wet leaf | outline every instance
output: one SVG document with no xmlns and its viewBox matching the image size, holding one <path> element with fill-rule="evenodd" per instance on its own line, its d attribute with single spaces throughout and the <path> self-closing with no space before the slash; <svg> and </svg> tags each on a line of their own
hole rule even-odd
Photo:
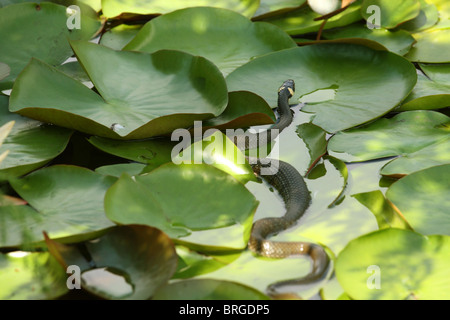
<svg viewBox="0 0 450 320">
<path fill-rule="evenodd" d="M 373 13 L 371 9 L 370 11 L 371 6 L 376 6 L 380 11 L 379 15 L 381 20 L 380 22 L 380 26 L 385 28 L 392 29 L 405 22 L 411 20 L 415 18 L 419 15 L 421 7 L 420 1 L 416 0 L 406 0 L 399 2 L 395 2 L 387 0 L 364 0 L 361 6 L 361 13 L 364 18 L 370 22 L 369 20 Z"/>
</svg>

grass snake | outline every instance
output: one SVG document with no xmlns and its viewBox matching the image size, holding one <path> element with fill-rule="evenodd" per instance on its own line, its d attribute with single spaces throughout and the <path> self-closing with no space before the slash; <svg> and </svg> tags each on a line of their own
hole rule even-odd
<svg viewBox="0 0 450 320">
<path fill-rule="evenodd" d="M 281 242 L 268 240 L 270 237 L 295 225 L 305 212 L 311 201 L 310 193 L 301 174 L 289 163 L 278 160 L 278 166 L 273 167 L 268 165 L 267 159 L 253 158 L 247 157 L 255 173 L 264 179 L 278 191 L 285 204 L 285 214 L 281 217 L 272 217 L 259 219 L 253 223 L 248 248 L 255 253 L 262 256 L 273 258 L 284 258 L 295 255 L 306 255 L 311 257 L 312 263 L 311 271 L 305 276 L 301 278 L 277 282 L 268 287 L 268 294 L 275 297 L 280 296 L 278 292 L 279 288 L 288 285 L 302 285 L 311 283 L 322 279 L 328 270 L 329 258 L 324 249 L 319 245 L 307 242 Z M 269 128 L 267 132 L 261 133 L 247 133 L 233 136 L 233 142 L 241 149 L 251 149 L 266 145 L 276 138 L 281 131 L 289 126 L 293 120 L 293 114 L 289 105 L 289 99 L 293 96 L 295 89 L 295 84 L 293 80 L 286 80 L 278 90 L 278 104 L 277 109 L 278 121 Z"/>
</svg>

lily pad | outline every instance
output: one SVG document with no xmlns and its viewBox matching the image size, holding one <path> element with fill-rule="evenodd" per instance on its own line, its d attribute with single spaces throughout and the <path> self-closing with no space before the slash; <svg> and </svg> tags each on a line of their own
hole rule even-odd
<svg viewBox="0 0 450 320">
<path fill-rule="evenodd" d="M 328 149 L 330 154 L 346 162 L 354 162 L 363 161 L 393 156 L 409 154 L 448 138 L 448 132 L 445 125 L 449 120 L 449 117 L 437 112 L 431 111 L 410 111 L 408 112 L 403 112 L 390 119 L 383 118 L 362 127 L 353 129 L 338 133 L 329 140 Z"/>
<path fill-rule="evenodd" d="M 413 34 L 413 35 L 417 42 L 405 57 L 411 61 L 427 63 L 450 63 L 450 29 L 444 29 L 432 28 L 421 32 Z"/>
<path fill-rule="evenodd" d="M 323 21 L 315 21 L 315 19 L 321 16 L 321 15 L 315 12 L 308 6 L 304 5 L 298 9 L 263 20 L 269 22 L 279 27 L 289 34 L 297 36 L 298 35 L 305 34 L 318 31 Z M 361 20 L 360 7 L 361 1 L 357 0 L 344 11 L 330 18 L 325 25 L 324 30 L 344 26 L 355 22 Z"/>
<path fill-rule="evenodd" d="M 388 176 L 400 177 L 418 171 L 431 167 L 450 163 L 450 137 L 441 141 L 432 144 L 415 152 L 405 154 L 393 160 L 384 166 L 381 171 L 381 174 Z"/>
<path fill-rule="evenodd" d="M 402 55 L 406 54 L 409 51 L 415 40 L 411 34 L 404 30 L 395 30 L 393 31 L 382 28 L 378 29 L 369 29 L 365 24 L 355 23 L 344 28 L 340 28 L 328 30 L 323 33 L 323 38 L 328 39 L 338 39 L 359 38 L 372 40 L 378 42 L 390 51 L 397 54 Z"/>
<path fill-rule="evenodd" d="M 433 3 L 429 3 L 425 0 L 419 0 L 421 5 L 421 9 L 417 17 L 403 24 L 402 24 L 401 28 L 412 32 L 419 32 L 427 29 L 435 25 L 439 20 L 439 12 L 437 8 Z"/>
<path fill-rule="evenodd" d="M 449 79 L 435 80 L 433 75 L 428 77 L 420 74 L 418 76 L 418 81 L 411 94 L 406 98 L 401 106 L 396 111 L 419 110 L 438 109 L 450 106 L 450 77 L 448 71 L 446 73 L 444 69 L 450 70 L 450 68 L 444 65 L 443 68 L 444 72 L 442 73 L 443 77 L 445 74 Z"/>
<path fill-rule="evenodd" d="M 450 266 L 450 258 L 448 254 L 450 247 L 450 237 L 437 235 L 425 237 L 415 232 L 398 229 L 390 228 L 374 232 L 351 241 L 345 249 L 338 256 L 335 269 L 338 280 L 346 292 L 351 298 L 365 300 L 371 299 L 375 300 L 410 299 L 430 300 L 439 299 L 446 300 L 450 298 L 450 279 L 446 276 Z"/>
<path fill-rule="evenodd" d="M 120 50 L 123 48 L 135 37 L 142 27 L 142 25 L 130 25 L 122 24 L 118 26 L 113 28 L 102 34 L 102 36 L 99 43 L 105 46 L 116 50 Z"/>
<path fill-rule="evenodd" d="M 0 126 L 13 120 L 15 124 L 11 132 L 4 142 L 0 149 L 0 154 L 4 151 L 9 150 L 9 155 L 0 165 L 0 172 L 18 176 L 28 173 L 44 165 L 64 151 L 69 141 L 72 131 L 67 129 L 49 125 L 17 115 L 8 111 L 8 97 L 4 96 L 0 96 Z"/>
<path fill-rule="evenodd" d="M 116 156 L 147 165 L 153 169 L 163 164 L 171 161 L 171 155 L 173 148 L 177 145 L 177 141 L 172 141 L 167 138 L 157 138 L 144 140 L 126 141 L 117 140 L 92 136 L 88 140 L 92 145 L 105 152 Z"/>
<path fill-rule="evenodd" d="M 450 216 L 449 212 L 450 202 L 448 195 L 450 191 L 450 164 L 446 164 L 429 168 L 412 173 L 396 182 L 390 187 L 386 194 L 387 197 L 400 211 L 414 230 L 425 235 L 435 234 L 450 235 Z"/>
<path fill-rule="evenodd" d="M 140 174 L 146 166 L 146 165 L 138 163 L 126 163 L 122 164 L 118 164 L 110 165 L 99 167 L 94 171 L 96 172 L 105 175 L 109 175 L 118 178 L 124 173 L 126 173 L 132 176 Z"/>
<path fill-rule="evenodd" d="M 176 51 L 161 51 L 151 54 L 134 52 L 116 51 L 96 44 L 85 42 L 71 42 L 78 59 L 85 69 L 100 95 L 89 89 L 82 84 L 40 61 L 33 59 L 15 83 L 10 102 L 10 110 L 32 118 L 100 136 L 113 138 L 138 139 L 171 133 L 175 129 L 190 126 L 194 120 L 199 120 L 219 115 L 224 109 L 228 99 L 225 81 L 217 68 L 210 62 L 203 58 Z M 35 81 L 36 77 L 41 78 L 39 82 Z M 123 75 L 130 75 L 126 80 Z M 123 68 L 122 72 L 116 68 Z"/>
<path fill-rule="evenodd" d="M 47 240 L 51 253 L 62 258 L 64 265 L 78 266 L 81 272 L 81 288 L 105 299 L 120 299 L 141 300 L 150 298 L 155 292 L 169 280 L 176 270 L 177 258 L 173 244 L 170 239 L 161 231 L 151 227 L 138 225 L 129 225 L 127 226 L 118 226 L 111 229 L 105 234 L 93 241 L 85 242 L 84 247 L 91 260 L 89 261 L 78 251 L 79 247 L 59 244 L 51 240 Z"/>
<path fill-rule="evenodd" d="M 204 121 L 202 125 L 203 129 L 206 129 L 214 127 L 220 130 L 268 124 L 274 123 L 276 119 L 274 114 L 270 107 L 264 99 L 253 93 L 246 91 L 234 91 L 229 93 L 229 97 L 228 104 L 224 112 L 217 117 Z"/>
<path fill-rule="evenodd" d="M 208 0 L 191 0 L 187 5 L 185 1 L 181 0 L 166 1 L 162 0 L 154 0 L 150 2 L 134 0 L 102 0 L 102 6 L 103 14 L 107 17 L 114 17 L 119 15 L 124 12 L 140 14 L 166 14 L 173 11 L 184 8 L 188 6 L 191 7 L 210 6 L 232 10 L 240 13 L 250 18 L 257 11 L 260 2 L 256 0 L 226 0 L 215 3 Z"/>
<path fill-rule="evenodd" d="M 380 22 L 380 26 L 388 29 L 392 29 L 405 22 L 413 19 L 417 17 L 420 13 L 421 5 L 419 0 L 404 0 L 400 2 L 395 2 L 387 0 L 364 0 L 361 6 L 361 13 L 363 17 L 367 20 L 372 15 L 372 11 L 368 10 L 372 6 L 376 6 L 380 11 L 379 15 L 381 20 Z"/>
<path fill-rule="evenodd" d="M 401 215 L 397 212 L 392 204 L 388 201 L 380 190 L 368 192 L 353 195 L 359 202 L 365 206 L 370 209 L 375 216 L 377 220 L 378 225 L 380 229 L 389 228 L 394 228 L 411 229 L 407 223 Z"/>
<path fill-rule="evenodd" d="M 10 68 L 7 64 L 3 63 L 0 62 L 0 80 L 2 80 L 7 77 L 10 73 Z"/>
<path fill-rule="evenodd" d="M 105 198 L 105 209 L 108 217 L 117 223 L 124 224 L 135 223 L 149 225 L 159 228 L 173 238 L 179 238 L 187 242 L 194 242 L 185 236 L 198 231 L 214 229 L 214 234 L 221 228 L 237 225 L 239 230 L 234 239 L 227 236 L 225 232 L 220 231 L 224 238 L 219 239 L 215 236 L 206 243 L 198 244 L 229 248 L 239 243 L 239 249 L 246 246 L 245 236 L 250 231 L 251 219 L 257 204 L 253 196 L 236 180 L 225 172 L 205 164 L 186 164 L 176 165 L 172 163 L 168 163 L 144 175 L 137 176 L 132 178 L 124 174 L 108 191 Z M 208 201 L 212 189 L 214 189 L 214 201 Z"/>
<path fill-rule="evenodd" d="M 306 0 L 260 0 L 260 4 L 258 10 L 254 13 L 253 19 L 257 19 L 266 18 L 270 16 L 277 15 L 281 13 L 291 11 L 298 8 L 306 2 Z"/>
<path fill-rule="evenodd" d="M 179 50 L 204 57 L 216 64 L 225 76 L 237 68 L 255 57 L 271 52 L 291 48 L 296 46 L 295 42 L 285 33 L 278 28 L 265 22 L 252 22 L 239 14 L 228 10 L 204 7 L 205 8 L 190 8 L 176 11 L 156 18 L 147 23 L 130 43 L 123 48 L 125 50 L 152 52 L 163 49 Z"/>
<path fill-rule="evenodd" d="M 14 251 L 7 254 L 0 254 L 0 281 L 2 285 L 0 288 L 0 299 L 5 300 L 32 300 L 53 299 L 65 294 L 68 290 L 66 283 L 67 275 L 65 271 L 51 255 L 47 252 L 36 252 Z"/>
<path fill-rule="evenodd" d="M 0 37 L 4 45 L 0 51 L 0 61 L 8 64 L 11 69 L 9 76 L 0 84 L 0 88 L 7 89 L 11 88 L 13 82 L 32 57 L 39 59 L 51 65 L 57 66 L 62 63 L 73 54 L 68 39 L 75 40 L 90 39 L 100 26 L 100 22 L 92 17 L 83 10 L 80 12 L 80 20 L 81 28 L 69 30 L 66 24 L 68 17 L 66 11 L 67 7 L 47 2 L 43 2 L 39 4 L 33 3 L 23 3 L 6 6 L 0 10 Z"/>
<path fill-rule="evenodd" d="M 344 44 L 321 44 L 317 45 L 288 49 L 256 58 L 233 72 L 226 78 L 229 90 L 245 90 L 253 92 L 264 98 L 272 108 L 277 106 L 277 89 L 287 79 L 292 78 L 296 83 L 296 91 L 291 103 L 300 97 L 321 90 L 334 91 L 332 97 L 320 102 L 302 107 L 302 111 L 314 113 L 312 123 L 329 132 L 337 132 L 372 120 L 386 113 L 397 105 L 410 93 L 416 82 L 417 76 L 414 66 L 406 60 L 393 53 L 372 50 L 363 46 Z"/>
<path fill-rule="evenodd" d="M 101 175 L 80 167 L 61 165 L 44 168 L 34 172 L 21 179 L 11 180 L 11 184 L 14 189 L 31 206 L 0 206 L 0 214 L 2 221 L 2 230 L 0 240 L 0 246 L 18 246 L 44 240 L 41 232 L 46 231 L 52 238 L 67 241 L 79 241 L 95 237 L 105 229 L 114 225 L 105 215 L 103 201 L 106 190 L 115 182 L 115 178 Z"/>
<path fill-rule="evenodd" d="M 193 280 L 186 280 L 172 283 L 162 288 L 153 296 L 153 300 L 269 300 L 269 297 L 256 290 L 238 283 L 227 281 L 223 281 L 211 279 L 195 279 Z"/>
</svg>

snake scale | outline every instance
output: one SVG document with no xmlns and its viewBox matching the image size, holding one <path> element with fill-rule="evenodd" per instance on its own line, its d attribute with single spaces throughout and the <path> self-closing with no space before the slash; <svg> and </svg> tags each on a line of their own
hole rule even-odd
<svg viewBox="0 0 450 320">
<path fill-rule="evenodd" d="M 276 297 L 279 287 L 290 285 L 301 285 L 310 283 L 321 279 L 328 269 L 329 257 L 320 245 L 306 242 L 278 242 L 269 240 L 270 237 L 295 225 L 305 212 L 311 201 L 310 194 L 302 176 L 293 166 L 286 162 L 280 161 L 277 167 L 270 169 L 265 161 L 253 158 L 251 165 L 255 174 L 259 175 L 277 190 L 285 203 L 286 213 L 281 217 L 273 217 L 260 219 L 254 222 L 248 244 L 250 250 L 259 255 L 272 258 L 283 258 L 295 255 L 306 255 L 312 258 L 312 267 L 310 273 L 301 278 L 277 282 L 268 287 L 268 294 Z M 293 114 L 289 105 L 289 99 L 293 96 L 295 89 L 295 84 L 293 80 L 286 80 L 278 90 L 278 102 L 277 111 L 279 116 L 278 121 L 274 124 L 263 134 L 253 134 L 237 135 L 233 137 L 233 142 L 241 149 L 250 149 L 263 146 L 276 138 L 281 131 L 289 126 L 293 120 Z M 260 173 L 265 165 L 265 174 Z"/>
</svg>

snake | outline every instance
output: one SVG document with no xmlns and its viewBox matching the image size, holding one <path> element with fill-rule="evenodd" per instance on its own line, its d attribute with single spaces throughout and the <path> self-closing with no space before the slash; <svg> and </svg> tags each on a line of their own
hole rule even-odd
<svg viewBox="0 0 450 320">
<path fill-rule="evenodd" d="M 329 258 L 323 247 L 317 244 L 306 242 L 293 242 L 271 241 L 271 237 L 297 224 L 309 206 L 311 201 L 310 193 L 301 174 L 289 163 L 279 160 L 277 166 L 269 166 L 267 159 L 253 158 L 247 156 L 254 173 L 278 191 L 285 205 L 285 212 L 283 216 L 262 218 L 253 223 L 247 248 L 258 255 L 271 258 L 284 258 L 292 256 L 305 255 L 310 257 L 312 261 L 311 271 L 302 278 L 279 281 L 268 286 L 267 290 L 270 296 L 277 296 L 279 288 L 288 285 L 302 285 L 312 283 L 323 278 L 327 272 L 329 264 Z M 260 147 L 269 143 L 277 137 L 282 130 L 286 128 L 292 123 L 294 115 L 289 104 L 289 100 L 295 93 L 295 83 L 293 79 L 285 80 L 278 90 L 277 121 L 265 133 L 254 133 L 238 134 L 233 137 L 233 141 L 239 149 L 244 150 Z"/>
</svg>

